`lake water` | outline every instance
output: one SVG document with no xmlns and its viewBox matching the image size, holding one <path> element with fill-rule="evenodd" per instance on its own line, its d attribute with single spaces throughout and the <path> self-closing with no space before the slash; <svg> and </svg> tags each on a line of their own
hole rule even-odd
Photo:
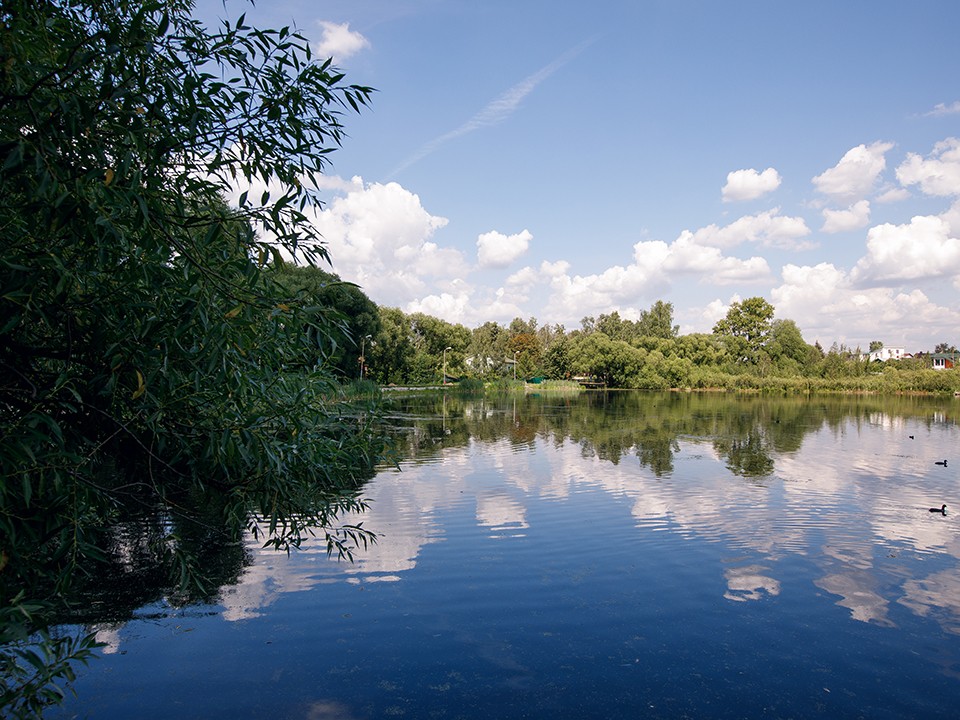
<svg viewBox="0 0 960 720">
<path fill-rule="evenodd" d="M 130 718 L 297 718 L 308 720 L 383 718 L 956 718 L 960 712 L 960 428 L 960 400 L 905 398 L 769 398 L 721 394 L 589 393 L 574 397 L 533 396 L 489 400 L 425 394 L 394 399 L 389 417 L 398 441 L 397 467 L 383 468 L 362 491 L 372 504 L 362 521 L 381 538 L 351 563 L 328 559 L 320 542 L 288 556 L 246 545 L 242 569 L 213 604 L 179 607 L 161 600 L 96 629 L 107 646 L 74 684 L 77 695 L 49 717 Z M 946 502 L 947 515 L 927 511 Z"/>
</svg>

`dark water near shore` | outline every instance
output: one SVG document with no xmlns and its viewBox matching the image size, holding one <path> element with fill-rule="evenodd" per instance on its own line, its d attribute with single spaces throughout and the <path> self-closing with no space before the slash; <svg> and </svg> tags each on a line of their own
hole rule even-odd
<svg viewBox="0 0 960 720">
<path fill-rule="evenodd" d="M 609 718 L 955 718 L 960 712 L 960 400 L 907 398 L 776 398 L 644 393 L 590 393 L 579 396 L 470 399 L 432 395 L 396 398 L 390 414 L 399 448 L 398 467 L 385 468 L 363 489 L 372 506 L 362 521 L 381 538 L 351 564 L 328 559 L 320 542 L 288 557 L 247 544 L 241 576 L 222 588 L 216 604 L 181 607 L 163 601 L 96 628 L 107 646 L 74 684 L 77 696 L 49 717 L 130 718 Z M 946 516 L 927 510 L 946 502 Z"/>
</svg>

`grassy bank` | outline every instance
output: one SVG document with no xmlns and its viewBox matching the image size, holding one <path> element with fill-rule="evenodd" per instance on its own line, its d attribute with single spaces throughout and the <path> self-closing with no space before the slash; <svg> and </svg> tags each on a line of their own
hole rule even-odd
<svg viewBox="0 0 960 720">
<path fill-rule="evenodd" d="M 796 393 L 822 393 L 827 392 L 844 393 L 899 394 L 954 394 L 960 392 L 960 372 L 928 370 L 897 370 L 859 376 L 834 378 L 761 376 L 746 374 L 736 375 L 715 371 L 711 371 L 695 374 L 690 385 L 686 386 L 691 389 L 711 389 L 731 391 L 750 391 Z"/>
<path fill-rule="evenodd" d="M 657 376 L 651 384 L 617 389 L 710 391 L 725 392 L 756 392 L 790 394 L 832 393 L 893 395 L 900 394 L 946 395 L 960 394 L 960 371 L 896 370 L 863 375 L 832 378 L 743 374 L 730 374 L 714 368 L 698 368 L 679 383 L 673 384 Z M 575 394 L 586 390 L 578 382 L 563 380 L 547 380 L 536 384 L 508 378 L 487 382 L 477 379 L 464 379 L 458 383 L 445 386 L 434 385 L 423 387 L 390 388 L 394 390 L 445 390 L 462 394 Z M 349 387 L 348 395 L 358 397 L 377 397 L 381 388 L 367 379 L 362 384 L 355 382 Z"/>
</svg>

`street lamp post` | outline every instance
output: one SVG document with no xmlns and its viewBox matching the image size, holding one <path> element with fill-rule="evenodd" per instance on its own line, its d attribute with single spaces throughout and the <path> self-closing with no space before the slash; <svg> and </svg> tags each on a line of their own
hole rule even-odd
<svg viewBox="0 0 960 720">
<path fill-rule="evenodd" d="M 513 375 L 513 379 L 516 380 L 517 378 L 517 359 L 518 351 L 514 351 Z"/>
<path fill-rule="evenodd" d="M 443 350 L 443 365 L 442 374 L 443 372 L 442 379 L 442 385 L 446 385 L 446 352 L 453 349 L 449 346 Z"/>
<path fill-rule="evenodd" d="M 363 380 L 364 376 L 365 354 L 365 346 L 366 340 L 371 339 L 371 335 L 369 334 L 362 338 L 361 347 L 361 354 L 359 359 L 360 367 L 360 379 Z"/>
</svg>

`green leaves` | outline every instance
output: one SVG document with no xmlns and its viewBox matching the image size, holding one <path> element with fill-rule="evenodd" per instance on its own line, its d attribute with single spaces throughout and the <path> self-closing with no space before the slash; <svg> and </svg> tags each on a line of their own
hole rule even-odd
<svg viewBox="0 0 960 720">
<path fill-rule="evenodd" d="M 774 313 L 774 307 L 762 297 L 753 297 L 732 304 L 725 318 L 716 323 L 713 329 L 714 334 L 727 337 L 730 353 L 742 363 L 756 362 L 769 334 Z"/>
<path fill-rule="evenodd" d="M 0 43 L 0 292 L 0 543 L 0 620 L 23 588 L 35 599 L 58 600 L 114 556 L 118 520 L 144 522 L 144 507 L 165 520 L 151 527 L 144 563 L 161 565 L 178 582 L 200 582 L 204 541 L 189 531 L 205 507 L 216 507 L 233 534 L 263 520 L 276 547 L 294 547 L 307 532 L 330 533 L 347 547 L 370 540 L 366 530 L 336 528 L 338 513 L 361 507 L 357 488 L 379 453 L 369 408 L 348 404 L 328 359 L 352 343 L 342 316 L 316 300 L 304 304 L 276 281 L 267 260 L 278 260 L 281 246 L 315 261 L 327 257 L 322 239 L 304 217 L 313 188 L 342 138 L 342 115 L 367 106 L 373 90 L 349 85 L 330 64 L 313 62 L 307 39 L 290 29 L 262 30 L 247 26 L 244 17 L 208 32 L 186 14 L 188 4 L 173 0 L 48 3 L 6 1 Z M 83 645 L 57 645 L 51 638 L 17 656 L 32 703 L 56 699 L 45 683 L 69 675 L 69 658 L 83 657 Z M 43 627 L 52 617 L 38 611 L 27 621 L 30 630 Z M 240 194 L 239 208 L 230 209 L 223 198 Z"/>
<path fill-rule="evenodd" d="M 19 593 L 5 606 L 0 608 L 0 715 L 12 718 L 39 718 L 44 709 L 63 700 L 64 692 L 59 683 L 75 680 L 74 664 L 87 664 L 93 656 L 94 650 L 101 646 L 93 634 L 69 635 L 55 635 L 45 630 L 35 633 L 30 632 L 37 618 L 47 609 L 44 605 L 27 601 L 23 593 Z"/>
</svg>

